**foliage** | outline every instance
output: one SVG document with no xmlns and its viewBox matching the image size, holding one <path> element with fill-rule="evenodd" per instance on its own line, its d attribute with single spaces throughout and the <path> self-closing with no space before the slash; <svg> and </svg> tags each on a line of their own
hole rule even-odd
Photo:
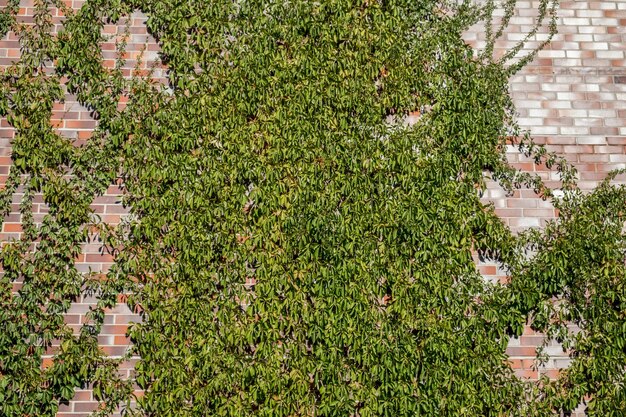
<svg viewBox="0 0 626 417">
<path fill-rule="evenodd" d="M 3 14 L 23 43 L 22 59 L 3 74 L 0 110 L 16 130 L 11 175 L 2 193 L 6 213 L 13 195 L 22 190 L 23 237 L 5 246 L 0 256 L 4 270 L 0 314 L 6 330 L 0 337 L 0 412 L 4 415 L 54 415 L 59 403 L 71 399 L 74 387 L 94 384 L 103 416 L 131 398 L 132 382 L 146 391 L 126 413 L 140 415 L 351 415 L 549 415 L 572 409 L 587 398 L 589 415 L 617 415 L 625 409 L 622 383 L 624 376 L 624 188 L 605 183 L 590 195 L 582 195 L 575 186 L 575 170 L 525 137 L 518 141 L 520 150 L 561 172 L 564 198 L 557 198 L 537 177 L 514 170 L 505 159 L 506 140 L 517 135 L 507 78 L 535 55 L 509 65 L 521 46 L 500 60 L 492 59 L 493 44 L 502 31 L 490 28 L 495 2 L 482 7 L 460 1 L 268 1 L 88 0 L 75 14 L 60 1 L 38 0 L 34 26 L 22 26 Z M 125 41 L 119 42 L 116 68 L 104 68 L 100 47 L 103 23 L 127 16 L 135 9 L 145 13 L 168 70 L 167 86 L 146 77 L 123 77 Z M 559 379 L 535 384 L 515 378 L 504 351 L 510 336 L 519 336 L 526 322 L 565 343 L 575 361 Z M 480 197 L 490 176 L 508 190 L 528 185 L 560 208 L 559 218 L 543 230 L 514 236 Z M 126 291 L 129 305 L 142 311 L 143 320 L 129 331 L 140 359 L 133 382 L 118 380 L 114 362 L 98 351 L 97 340 L 106 310 Z M 99 125 L 85 145 L 78 146 L 57 133 L 49 122 L 53 104 L 62 101 L 66 90 L 92 111 Z M 88 205 L 120 178 L 131 213 L 127 222 L 115 229 L 97 220 Z M 79 273 L 74 264 L 82 243 L 96 235 L 117 260 L 106 276 Z M 62 320 L 74 299 L 89 292 L 100 300 L 77 335 Z M 478 272 L 472 254 L 476 251 L 511 271 L 509 283 L 486 282 Z M 490 42 L 478 55 L 460 39 L 462 30 L 482 19 L 488 22 Z M 40 224 L 33 223 L 32 200 L 39 192 L 50 209 Z M 539 26 L 546 18 L 553 30 L 556 1 L 543 0 L 539 9 Z M 67 17 L 58 35 L 52 33 L 50 7 L 62 8 Z M 41 357 L 55 339 L 61 342 L 51 367 L 41 367 Z M 404 125 L 404 116 L 418 110 L 421 117 L 414 126 Z M 10 293 L 13 282 L 24 282 L 17 296 Z M 504 26 L 516 1 L 507 1 Z"/>
<path fill-rule="evenodd" d="M 22 415 L 43 416 L 56 414 L 59 402 L 68 402 L 74 395 L 74 388 L 93 382 L 97 398 L 103 400 L 103 412 L 117 407 L 117 402 L 129 395 L 131 386 L 117 377 L 117 360 L 106 358 L 99 349 L 97 336 L 103 323 L 105 308 L 113 306 L 117 300 L 116 284 L 107 282 L 96 274 L 81 274 L 74 263 L 81 250 L 81 244 L 91 239 L 100 228 L 89 206 L 95 196 L 102 193 L 115 177 L 114 166 L 108 164 L 107 148 L 104 144 L 106 124 L 102 125 L 85 147 L 78 147 L 55 131 L 50 122 L 54 102 L 63 102 L 62 66 L 54 73 L 47 68 L 51 61 L 67 55 L 60 40 L 51 34 L 52 22 L 48 2 L 39 1 L 36 5 L 33 26 L 12 24 L 21 41 L 22 59 L 3 74 L 1 111 L 15 130 L 12 151 L 13 166 L 2 194 L 2 212 L 8 214 L 13 194 L 19 192 L 23 232 L 20 239 L 4 246 L 0 258 L 3 269 L 0 314 L 3 330 L 0 336 L 0 415 Z M 71 307 L 72 302 L 84 295 L 96 295 L 100 300 L 87 315 L 80 332 L 74 332 L 64 321 L 64 315 Z M 34 223 L 33 200 L 38 193 L 48 208 L 40 223 Z M 56 340 L 60 346 L 51 366 L 42 366 L 42 357 Z M 22 283 L 18 294 L 12 294 L 12 283 Z M 90 83 L 96 84 L 97 73 L 92 69 Z M 62 1 L 53 3 L 71 15 Z M 67 85 L 80 96 L 85 87 L 78 88 Z M 97 92 L 89 91 L 90 99 L 97 103 Z M 73 82 L 81 75 L 79 71 L 71 77 Z M 87 15 L 89 7 L 80 12 Z M 73 26 L 68 20 L 68 31 Z M 108 80 L 115 81 L 113 74 Z"/>
</svg>

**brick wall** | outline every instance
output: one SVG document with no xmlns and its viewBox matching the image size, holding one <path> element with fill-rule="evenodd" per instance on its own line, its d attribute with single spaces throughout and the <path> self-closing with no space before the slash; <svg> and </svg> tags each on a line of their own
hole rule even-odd
<svg viewBox="0 0 626 417">
<path fill-rule="evenodd" d="M 581 188 L 592 189 L 611 169 L 626 168 L 626 0 L 561 1 L 559 12 L 559 32 L 549 47 L 539 53 L 534 62 L 512 77 L 510 87 L 519 115 L 518 121 L 521 127 L 529 130 L 537 142 L 547 144 L 549 149 L 564 156 L 579 168 Z M 555 215 L 553 207 L 535 196 L 531 190 L 521 190 L 509 197 L 492 184 L 484 197 L 493 202 L 499 215 L 516 231 L 529 227 L 538 227 Z M 543 337 L 527 329 L 523 336 L 510 342 L 508 351 L 513 366 L 520 376 L 535 379 L 544 373 L 552 376 L 568 364 L 568 358 L 556 344 L 549 347 L 552 358 L 544 368 L 533 369 L 534 350 Z M 85 109 L 69 95 L 64 103 L 56 106 L 52 122 L 60 133 L 79 142 L 88 138 L 96 123 Z M 119 356 L 127 349 L 128 341 L 125 335 L 128 323 L 138 319 L 122 303 L 106 315 L 104 330 L 100 338 L 103 349 L 112 356 Z M 157 58 L 158 47 L 146 32 L 143 15 L 134 14 L 130 23 L 127 74 L 135 67 L 135 59 L 143 52 L 144 70 Z M 502 38 L 496 44 L 495 55 L 499 56 L 520 40 L 533 24 L 538 1 L 519 1 L 516 15 Z M 105 195 L 96 199 L 93 209 L 104 221 L 114 224 L 119 222 L 125 212 L 119 203 L 120 189 L 112 185 Z M 105 272 L 113 262 L 109 255 L 101 255 L 98 243 L 86 245 L 78 263 L 80 270 Z M 5 119 L 0 119 L 0 183 L 4 182 L 10 166 L 12 130 Z M 95 405 L 90 390 L 79 390 L 71 404 L 62 407 L 59 416 L 85 416 Z M 15 197 L 12 212 L 5 220 L 0 231 L 0 242 L 18 237 L 21 229 L 18 206 L 20 194 Z M 115 40 L 124 33 L 124 21 L 117 25 L 107 25 L 104 32 L 111 38 L 102 44 L 106 64 L 113 67 L 115 56 Z M 5 67 L 19 57 L 19 45 L 14 35 L 10 34 L 0 41 L 0 67 Z M 520 168 L 537 172 L 547 180 L 556 180 L 555 174 L 534 165 L 510 148 L 508 158 Z M 84 314 L 93 300 L 83 298 L 75 303 L 66 318 L 67 322 L 78 329 Z M 479 49 L 484 46 L 485 37 L 481 26 L 469 29 L 465 36 L 466 41 Z M 32 19 L 33 1 L 21 1 L 20 19 L 26 22 Z M 496 265 L 482 264 L 479 268 L 485 276 L 497 279 L 503 277 Z M 41 200 L 35 200 L 35 220 L 45 214 L 46 208 Z M 522 55 L 545 37 L 544 30 L 521 51 Z M 66 0 L 67 4 L 77 9 L 84 2 L 79 0 Z M 122 367 L 122 372 L 129 375 L 133 367 L 133 360 Z M 0 7 L 5 6 L 7 0 L 0 0 Z M 62 14 L 56 10 L 58 20 L 62 19 Z M 155 76 L 162 75 L 158 68 Z"/>
<path fill-rule="evenodd" d="M 136 68 L 137 58 L 141 55 L 141 70 L 150 69 L 155 64 L 159 48 L 154 40 L 147 32 L 145 25 L 145 17 L 138 13 L 133 13 L 129 28 L 129 33 L 126 33 L 126 22 L 122 21 L 115 25 L 105 25 L 103 32 L 108 39 L 100 45 L 103 51 L 104 64 L 112 68 L 115 64 L 116 54 L 116 41 L 128 35 L 127 62 L 124 68 L 124 74 L 130 76 Z M 75 140 L 78 145 L 89 138 L 97 123 L 90 115 L 88 110 L 77 102 L 75 97 L 67 94 L 63 103 L 58 103 L 54 106 L 51 121 L 59 134 Z M 131 312 L 124 303 L 119 303 L 115 308 L 108 311 L 105 317 L 103 329 L 98 338 L 104 352 L 113 357 L 120 357 L 128 350 L 129 342 L 126 333 L 129 323 L 139 321 L 139 317 Z M 113 225 L 118 224 L 126 212 L 119 202 L 122 192 L 121 188 L 112 184 L 103 196 L 97 197 L 92 205 L 94 212 L 104 221 Z M 101 252 L 101 245 L 96 241 L 83 246 L 83 251 L 76 263 L 78 270 L 85 273 L 89 272 L 106 273 L 113 261 L 112 256 Z M 74 398 L 69 404 L 60 406 L 58 417 L 71 417 L 87 416 L 96 408 L 97 404 L 90 389 L 77 390 Z M 0 185 L 5 183 L 11 162 L 11 140 L 15 134 L 5 118 L 0 118 Z M 18 238 L 21 232 L 19 206 L 22 195 L 18 193 L 14 197 L 11 212 L 4 220 L 0 234 L 0 243 Z M 95 300 L 88 297 L 83 297 L 73 303 L 64 320 L 77 333 L 81 327 L 86 313 Z M 5 68 L 20 57 L 18 38 L 10 32 L 4 39 L 0 40 L 0 69 Z M 34 9 L 34 0 L 21 0 L 18 20 L 25 23 L 31 22 Z M 48 210 L 41 197 L 37 196 L 34 201 L 34 222 L 40 222 Z M 138 358 L 133 358 L 120 366 L 120 374 L 129 377 Z M 56 24 L 54 30 L 58 31 L 63 15 L 60 10 L 53 10 Z M 66 4 L 75 9 L 80 9 L 85 0 L 66 0 Z M 43 366 L 50 366 L 53 350 L 44 358 Z M 157 67 L 153 75 L 160 79 L 164 73 Z M 13 290 L 18 291 L 21 283 L 14 283 Z M 6 6 L 6 0 L 0 0 L 0 8 Z"/>
<path fill-rule="evenodd" d="M 521 127 L 530 131 L 534 139 L 573 163 L 579 171 L 579 184 L 582 189 L 591 190 L 612 170 L 626 167 L 626 0 L 572 0 L 560 2 L 558 25 L 559 31 L 549 46 L 540 52 L 534 61 L 511 79 L 510 90 L 519 115 L 518 120 Z M 530 227 L 541 227 L 546 220 L 556 216 L 551 204 L 536 197 L 532 190 L 521 190 L 509 197 L 500 189 L 492 185 L 486 193 L 486 198 L 494 203 L 498 215 L 517 231 Z M 544 373 L 554 377 L 560 369 L 569 366 L 569 359 L 558 344 L 552 342 L 547 350 L 552 359 L 542 368 L 534 370 L 532 357 L 536 346 L 543 340 L 543 336 L 527 329 L 521 337 L 510 341 L 508 350 L 513 366 L 520 376 L 535 379 Z M 519 1 L 517 11 L 503 37 L 496 44 L 494 55 L 500 56 L 516 44 L 531 28 L 535 20 L 538 1 Z M 545 179 L 557 184 L 555 174 L 537 166 L 511 148 L 508 159 L 521 169 L 537 172 Z M 480 50 L 485 44 L 485 36 L 481 27 L 473 27 L 465 35 L 465 40 Z M 496 265 L 480 265 L 484 275 L 497 279 L 503 275 Z M 545 38 L 546 30 L 542 30 L 517 56 L 523 55 Z"/>
</svg>

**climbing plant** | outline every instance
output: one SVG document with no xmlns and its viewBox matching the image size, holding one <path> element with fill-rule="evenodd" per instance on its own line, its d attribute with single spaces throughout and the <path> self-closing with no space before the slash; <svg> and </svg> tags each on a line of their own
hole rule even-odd
<svg viewBox="0 0 626 417">
<path fill-rule="evenodd" d="M 303 416 L 494 415 L 545 416 L 568 412 L 586 400 L 589 415 L 618 415 L 624 410 L 625 270 L 624 212 L 626 189 L 610 184 L 616 173 L 588 196 L 576 189 L 574 168 L 519 133 L 507 87 L 508 77 L 532 59 L 536 52 L 520 58 L 524 41 L 500 58 L 493 57 L 493 46 L 512 17 L 516 1 L 506 1 L 500 24 L 491 19 L 498 4 L 440 0 L 204 1 L 88 0 L 75 12 L 59 0 L 37 0 L 33 25 L 16 21 L 16 1 L 3 11 L 0 30 L 16 32 L 22 43 L 22 58 L 2 74 L 0 112 L 15 129 L 12 150 L 13 166 L 1 196 L 5 215 L 14 196 L 21 196 L 22 238 L 5 245 L 0 254 L 3 269 L 0 314 L 6 330 L 0 336 L 0 412 L 4 415 L 55 415 L 59 403 L 70 400 L 76 387 L 92 385 L 101 406 L 95 413 L 108 415 L 121 405 L 124 414 L 152 416 Z M 100 47 L 103 24 L 127 19 L 134 10 L 147 15 L 147 28 L 161 48 L 160 59 L 167 72 L 164 81 L 148 75 L 123 76 L 126 39 L 119 40 L 116 67 L 105 68 Z M 572 366 L 555 381 L 530 382 L 516 378 L 504 353 L 510 337 L 519 336 L 527 323 L 562 342 L 573 358 Z M 559 217 L 543 230 L 514 235 L 481 198 L 489 178 L 509 191 L 529 186 L 559 209 Z M 101 353 L 96 342 L 108 307 L 114 306 L 120 294 L 128 294 L 128 305 L 143 316 L 130 330 L 132 353 L 140 356 L 132 381 L 119 379 L 115 361 Z M 68 92 L 89 108 L 99 125 L 83 146 L 60 135 L 50 123 L 52 108 Z M 114 182 L 123 184 L 129 218 L 117 228 L 102 223 L 88 207 Z M 562 175 L 558 194 L 532 175 L 516 171 L 505 159 L 507 141 Z M 97 237 L 117 262 L 106 274 L 80 274 L 74 263 L 83 243 Z M 99 299 L 79 332 L 72 332 L 62 319 L 73 301 L 87 293 Z M 487 282 L 478 271 L 472 254 L 497 261 L 511 276 L 506 283 Z M 487 47 L 477 52 L 462 41 L 463 30 L 482 20 L 487 28 Z M 545 23 L 554 34 L 557 1 L 542 0 L 531 39 Z M 34 222 L 32 202 L 39 194 L 50 209 L 41 222 Z M 65 16 L 61 29 L 53 31 L 52 8 L 60 8 Z M 52 365 L 43 367 L 41 357 L 58 340 Z M 415 124 L 405 123 L 408 114 L 419 115 Z M 133 384 L 145 391 L 133 398 Z"/>
<path fill-rule="evenodd" d="M 91 384 L 97 399 L 102 401 L 101 413 L 105 414 L 117 408 L 118 403 L 130 395 L 130 381 L 121 381 L 117 375 L 117 360 L 107 358 L 98 347 L 98 336 L 103 323 L 105 309 L 116 304 L 119 284 L 99 275 L 80 273 L 75 264 L 83 243 L 94 239 L 102 228 L 89 207 L 95 196 L 101 194 L 115 178 L 115 153 L 107 143 L 110 134 L 106 123 L 119 123 L 124 116 L 106 112 L 117 105 L 115 95 L 125 82 L 118 71 L 105 74 L 93 47 L 100 37 L 100 27 L 83 23 L 95 16 L 97 8 L 87 4 L 76 16 L 62 1 L 36 1 L 32 25 L 21 24 L 14 19 L 18 3 L 14 1 L 3 12 L 2 22 L 9 25 L 21 41 L 21 59 L 2 74 L 0 112 L 15 130 L 12 148 L 13 165 L 1 194 L 3 216 L 8 214 L 14 197 L 20 199 L 22 238 L 4 245 L 0 257 L 3 270 L 0 301 L 0 414 L 7 416 L 47 416 L 56 414 L 59 404 L 73 399 L 75 388 Z M 54 104 L 62 102 L 68 90 L 103 115 L 100 125 L 86 145 L 79 147 L 56 131 L 50 121 Z M 99 301 L 85 316 L 80 331 L 73 331 L 64 319 L 73 302 L 86 295 L 95 295 Z M 53 35 L 52 7 L 57 7 L 68 16 L 65 29 L 57 36 Z M 40 222 L 35 222 L 34 198 L 40 196 L 47 209 Z M 56 341 L 53 364 L 43 364 L 42 358 Z M 75 60 L 85 58 L 71 70 L 63 64 L 63 60 Z M 72 71 L 68 82 L 62 81 L 63 73 Z M 21 286 L 16 294 L 12 292 L 14 282 Z M 79 31 L 81 36 L 72 36 L 73 30 Z M 89 51 L 80 51 L 88 45 Z"/>
</svg>

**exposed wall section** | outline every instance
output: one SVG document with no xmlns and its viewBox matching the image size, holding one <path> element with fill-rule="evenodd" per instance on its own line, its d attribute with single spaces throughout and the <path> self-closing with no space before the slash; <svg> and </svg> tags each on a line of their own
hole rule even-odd
<svg viewBox="0 0 626 417">
<path fill-rule="evenodd" d="M 579 174 L 579 186 L 585 190 L 591 190 L 612 170 L 626 167 L 626 3 L 622 0 L 562 1 L 558 13 L 558 33 L 549 46 L 540 52 L 535 60 L 511 78 L 510 91 L 517 108 L 519 127 L 529 131 L 537 143 L 547 144 L 549 150 L 563 156 L 577 167 Z M 497 212 L 513 230 L 519 231 L 531 227 L 541 227 L 545 221 L 555 217 L 555 211 L 551 204 L 536 197 L 532 190 L 520 190 L 507 197 L 503 190 L 492 184 L 486 193 L 486 198 L 494 203 Z M 520 338 L 511 340 L 508 351 L 514 368 L 520 376 L 536 380 L 541 375 L 555 376 L 559 369 L 569 366 L 569 359 L 557 343 L 552 341 L 546 352 L 552 357 L 544 367 L 534 370 L 532 356 L 544 337 L 527 329 Z M 536 15 L 537 1 L 519 1 L 515 15 L 500 41 L 495 44 L 494 55 L 498 57 L 511 48 L 532 28 Z M 509 146 L 508 158 L 520 169 L 537 172 L 553 185 L 558 185 L 558 175 L 534 164 Z M 479 50 L 485 45 L 485 32 L 479 27 L 475 27 L 465 34 L 465 39 Z M 494 279 L 502 279 L 506 273 L 493 264 L 485 264 L 480 267 L 483 274 Z M 545 28 L 519 54 L 523 55 L 545 38 Z"/>
<path fill-rule="evenodd" d="M 126 38 L 127 45 L 124 56 L 126 63 L 122 69 L 124 75 L 146 75 L 150 70 L 155 79 L 162 79 L 165 73 L 159 65 L 158 53 L 160 49 L 153 37 L 148 33 L 145 24 L 146 17 L 137 11 L 129 19 L 123 19 L 115 24 L 105 24 L 103 31 L 105 40 L 101 45 L 105 67 L 114 68 L 117 55 L 116 43 Z M 88 109 L 77 102 L 74 96 L 67 94 L 63 103 L 55 103 L 51 120 L 56 131 L 63 136 L 72 140 L 77 147 L 83 144 L 91 135 L 97 124 Z M 130 311 L 125 303 L 121 302 L 114 308 L 107 312 L 99 341 L 104 351 L 112 357 L 120 357 L 128 350 L 129 342 L 126 333 L 129 324 L 140 320 L 139 316 Z M 96 197 L 92 205 L 93 212 L 107 224 L 118 225 L 127 212 L 121 205 L 122 188 L 112 184 L 103 196 Z M 82 272 L 106 273 L 112 264 L 114 257 L 102 251 L 102 245 L 97 238 L 83 246 L 83 252 L 76 260 L 77 269 Z M 87 386 L 84 390 L 77 390 L 74 399 L 69 404 L 60 406 L 59 417 L 87 416 L 98 406 L 91 391 Z M 14 136 L 14 131 L 5 118 L 0 118 L 0 186 L 4 186 L 11 162 L 11 141 Z M 21 230 L 19 204 L 23 194 L 17 193 L 14 197 L 11 212 L 4 220 L 0 234 L 0 243 L 20 238 Z M 88 297 L 82 297 L 73 303 L 64 321 L 77 333 L 85 320 L 84 315 L 96 302 Z M 17 38 L 11 31 L 0 43 L 0 69 L 6 68 L 20 58 L 20 46 Z M 20 22 L 31 23 L 34 10 L 34 0 L 21 0 L 18 18 Z M 36 196 L 34 202 L 34 220 L 39 223 L 47 212 L 47 207 L 40 196 Z M 120 372 L 127 377 L 131 376 L 136 359 L 132 359 L 120 366 Z M 64 15 L 56 8 L 53 12 L 55 24 L 53 33 L 57 33 Z M 69 0 L 65 2 L 74 9 L 78 10 L 85 1 Z M 43 359 L 43 367 L 51 365 L 52 349 Z M 22 284 L 14 283 L 13 290 L 18 291 Z M 0 0 L 0 9 L 6 5 L 6 1 Z M 126 104 L 122 100 L 118 105 L 122 107 Z"/>
<path fill-rule="evenodd" d="M 585 1 L 560 1 L 557 24 L 559 32 L 548 46 L 540 52 L 534 61 L 511 78 L 510 89 L 519 115 L 518 120 L 520 127 L 529 130 L 536 142 L 547 144 L 549 149 L 563 156 L 578 167 L 580 188 L 590 190 L 612 170 L 626 167 L 626 2 L 619 0 L 597 0 Z M 555 217 L 551 205 L 538 199 L 531 190 L 522 190 L 508 199 L 498 187 L 491 187 L 486 196 L 494 201 L 499 213 L 513 229 L 520 230 L 541 225 L 544 220 Z M 538 1 L 519 1 L 515 15 L 494 49 L 494 56 L 499 57 L 524 38 L 536 20 Z M 540 172 L 544 179 L 557 180 L 556 174 L 535 166 L 511 147 L 508 157 L 521 169 Z M 485 46 L 485 32 L 477 25 L 465 34 L 465 39 L 479 50 Z M 524 55 L 546 38 L 547 30 L 546 25 L 517 56 Z"/>
</svg>

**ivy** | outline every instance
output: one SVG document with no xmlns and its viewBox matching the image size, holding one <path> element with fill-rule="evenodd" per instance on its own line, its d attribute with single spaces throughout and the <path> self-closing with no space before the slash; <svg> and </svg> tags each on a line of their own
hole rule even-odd
<svg viewBox="0 0 626 417">
<path fill-rule="evenodd" d="M 515 1 L 506 1 L 502 27 L 491 28 L 496 2 L 418 1 L 267 1 L 89 0 L 75 12 L 57 0 L 38 0 L 33 26 L 13 22 L 14 9 L 5 9 L 0 26 L 19 34 L 23 57 L 2 74 L 0 111 L 15 129 L 12 169 L 0 199 L 5 214 L 18 191 L 24 233 L 2 249 L 0 364 L 0 414 L 54 416 L 60 403 L 70 401 L 76 387 L 92 386 L 101 405 L 96 415 L 108 415 L 121 405 L 125 414 L 152 416 L 223 415 L 293 416 L 300 415 L 390 416 L 407 415 L 482 415 L 547 416 L 569 411 L 586 401 L 588 415 L 618 415 L 624 408 L 624 235 L 625 189 L 611 184 L 618 171 L 586 196 L 576 188 L 574 168 L 518 131 L 507 78 L 534 57 L 535 52 L 511 64 L 523 41 L 500 60 L 492 59 L 493 45 L 512 16 Z M 147 15 L 147 28 L 159 44 L 167 78 L 161 82 L 148 76 L 123 77 L 126 40 L 118 41 L 118 63 L 111 69 L 104 67 L 100 45 L 105 22 L 121 23 L 135 10 Z M 520 335 L 526 323 L 564 344 L 574 362 L 557 380 L 534 383 L 516 378 L 505 355 L 508 338 Z M 508 191 L 529 186 L 559 209 L 559 217 L 543 230 L 514 235 L 480 197 L 490 177 Z M 105 357 L 96 343 L 108 307 L 114 306 L 120 294 L 128 294 L 128 305 L 143 316 L 130 330 L 132 352 L 140 357 L 132 381 L 122 381 L 116 373 L 118 361 Z M 80 146 L 56 132 L 50 122 L 52 108 L 68 93 L 75 95 L 99 123 L 89 140 Z M 532 174 L 518 172 L 508 164 L 505 153 L 507 138 L 514 138 L 521 152 L 560 172 L 562 183 L 558 194 Z M 102 224 L 89 206 L 110 184 L 122 182 L 129 216 L 119 227 Z M 117 260 L 105 276 L 79 273 L 74 263 L 83 243 L 97 238 Z M 98 297 L 81 330 L 73 333 L 62 316 L 84 293 Z M 485 282 L 472 259 L 475 252 L 500 264 L 512 276 L 507 283 Z M 461 32 L 483 19 L 489 29 L 487 48 L 478 54 L 462 41 Z M 557 1 L 542 0 L 531 38 L 546 20 L 553 35 Z M 50 210 L 39 224 L 34 222 L 32 202 L 40 194 Z M 64 11 L 63 29 L 53 34 L 51 8 Z M 51 367 L 42 367 L 42 355 L 58 341 Z M 405 125 L 405 116 L 420 113 L 416 125 Z M 133 384 L 146 391 L 137 399 L 132 395 Z M 17 281 L 23 284 L 15 295 L 10 290 Z"/>
</svg>

